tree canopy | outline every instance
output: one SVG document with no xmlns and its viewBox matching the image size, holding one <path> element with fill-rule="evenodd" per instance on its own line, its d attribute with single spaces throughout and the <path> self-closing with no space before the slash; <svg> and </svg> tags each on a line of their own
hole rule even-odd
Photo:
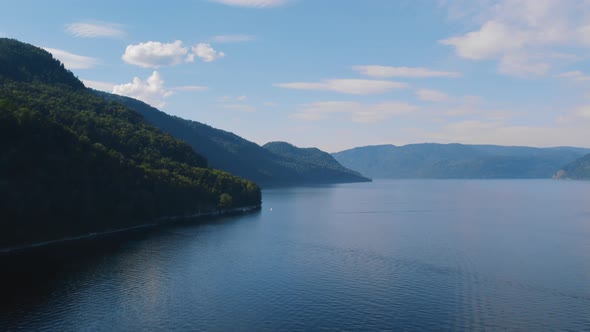
<svg viewBox="0 0 590 332">
<path fill-rule="evenodd" d="M 0 184 L 0 248 L 107 230 L 112 230 L 151 222 L 162 217 L 188 215 L 218 209 L 221 195 L 225 194 L 232 198 L 232 206 L 260 205 L 261 192 L 256 184 L 222 171 L 207 168 L 207 160 L 185 143 L 147 123 L 140 114 L 118 102 L 105 100 L 86 88 L 45 51 L 10 39 L 0 39 Z"/>
</svg>

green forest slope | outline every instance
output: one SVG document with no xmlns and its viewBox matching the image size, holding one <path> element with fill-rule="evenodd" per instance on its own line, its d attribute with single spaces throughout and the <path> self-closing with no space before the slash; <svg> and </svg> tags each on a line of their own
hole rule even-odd
<svg viewBox="0 0 590 332">
<path fill-rule="evenodd" d="M 146 122 L 141 115 L 121 103 L 105 100 L 88 89 L 47 52 L 39 48 L 10 39 L 0 38 L 0 160 L 0 248 L 26 244 L 95 232 L 117 229 L 152 222 L 157 218 L 192 214 L 217 209 L 223 196 L 223 207 L 259 205 L 261 201 L 260 190 L 256 184 L 222 171 L 207 168 L 207 160 L 185 143 L 163 132 Z"/>
<path fill-rule="evenodd" d="M 354 182 L 364 182 L 370 180 L 353 171 L 345 168 L 332 159 L 329 164 L 308 162 L 311 160 L 301 154 L 287 157 L 264 148 L 232 133 L 211 127 L 201 123 L 169 115 L 147 104 L 132 98 L 95 91 L 96 94 L 107 99 L 120 102 L 142 114 L 146 120 L 160 129 L 190 144 L 194 150 L 208 159 L 211 166 L 221 169 L 251 180 L 263 186 L 297 185 L 304 184 Z"/>
</svg>

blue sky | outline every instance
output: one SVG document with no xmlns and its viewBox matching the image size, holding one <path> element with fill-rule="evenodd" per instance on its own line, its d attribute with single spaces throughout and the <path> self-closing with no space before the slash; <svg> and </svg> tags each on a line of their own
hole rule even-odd
<svg viewBox="0 0 590 332">
<path fill-rule="evenodd" d="M 260 144 L 280 140 L 300 146 L 315 146 L 331 152 L 359 146 L 390 143 L 398 145 L 423 142 L 448 142 L 543 146 L 590 146 L 590 58 L 590 2 L 586 0 L 189 0 L 174 3 L 135 1 L 56 1 L 5 0 L 0 15 L 0 36 L 14 38 L 48 49 L 90 87 L 142 99 L 168 113 L 195 120 L 232 132 Z"/>
</svg>

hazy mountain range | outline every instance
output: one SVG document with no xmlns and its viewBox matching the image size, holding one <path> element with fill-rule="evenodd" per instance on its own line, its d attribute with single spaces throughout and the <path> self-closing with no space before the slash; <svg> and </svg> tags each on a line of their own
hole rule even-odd
<svg viewBox="0 0 590 332">
<path fill-rule="evenodd" d="M 590 149 L 567 147 L 543 148 L 484 145 L 444 144 L 414 144 L 402 146 L 384 145 L 360 147 L 332 154 L 342 165 L 373 178 L 467 178 L 490 179 L 505 179 L 550 178 L 563 166 L 589 153 Z"/>
</svg>

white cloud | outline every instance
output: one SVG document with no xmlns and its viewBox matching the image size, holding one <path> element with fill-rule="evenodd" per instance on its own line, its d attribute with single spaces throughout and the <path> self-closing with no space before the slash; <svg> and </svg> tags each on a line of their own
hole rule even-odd
<svg viewBox="0 0 590 332">
<path fill-rule="evenodd" d="M 108 92 L 112 92 L 115 85 L 114 83 L 108 82 L 89 80 L 83 79 L 82 81 L 86 87 L 88 87 L 97 90 Z"/>
<path fill-rule="evenodd" d="M 206 62 L 211 62 L 225 56 L 225 53 L 214 50 L 209 43 L 199 43 L 192 47 L 190 51 L 184 45 L 182 41 L 178 40 L 172 43 L 164 43 L 152 41 L 127 46 L 122 58 L 127 63 L 146 68 L 158 68 L 162 66 L 172 66 L 187 62 L 194 62 L 195 58 L 199 58 Z"/>
<path fill-rule="evenodd" d="M 114 23 L 109 22 L 95 21 L 89 22 L 79 22 L 68 24 L 66 26 L 66 31 L 72 35 L 77 37 L 90 38 L 98 38 L 102 37 L 111 38 L 119 38 L 125 36 L 125 32 L 122 28 L 122 25 Z"/>
<path fill-rule="evenodd" d="M 202 59 L 205 62 L 211 62 L 226 56 L 223 52 L 219 52 L 213 49 L 209 43 L 199 43 L 191 48 L 193 53 L 189 55 L 189 61 L 193 61 L 195 56 Z"/>
<path fill-rule="evenodd" d="M 418 97 L 420 99 L 424 101 L 435 102 L 443 102 L 451 100 L 450 96 L 443 92 L 437 90 L 425 89 L 420 89 L 415 91 L 415 93 Z"/>
<path fill-rule="evenodd" d="M 51 48 L 44 47 L 44 49 L 53 55 L 54 57 L 62 62 L 66 68 L 70 69 L 86 69 L 94 67 L 98 64 L 98 60 L 96 58 L 79 55 L 68 52 L 63 50 Z"/>
<path fill-rule="evenodd" d="M 441 44 L 454 46 L 457 54 L 461 57 L 473 60 L 491 59 L 522 48 L 527 37 L 523 33 L 516 31 L 516 33 L 502 23 L 494 21 L 488 21 L 477 31 L 468 33 L 462 36 L 441 40 Z"/>
<path fill-rule="evenodd" d="M 236 35 L 222 35 L 212 36 L 211 41 L 219 43 L 233 43 L 246 42 L 256 40 L 256 36 L 251 35 L 247 35 L 240 34 Z"/>
<path fill-rule="evenodd" d="M 375 104 L 363 104 L 358 102 L 340 101 L 327 101 L 323 102 L 318 102 L 302 105 L 303 107 L 290 117 L 302 120 L 313 121 L 321 120 L 329 118 L 333 115 L 338 114 L 343 114 L 348 117 L 351 121 L 359 123 L 372 123 L 387 119 L 397 115 L 407 114 L 418 110 L 418 107 L 406 103 L 398 102 L 387 102 Z"/>
<path fill-rule="evenodd" d="M 242 96 L 238 96 L 236 99 L 239 101 L 245 101 L 247 98 L 247 96 L 243 95 Z"/>
<path fill-rule="evenodd" d="M 131 83 L 114 86 L 112 93 L 126 96 L 138 99 L 155 107 L 162 107 L 166 105 L 164 99 L 172 95 L 173 91 L 169 90 L 164 87 L 164 82 L 157 71 L 154 71 L 151 76 L 144 81 L 137 77 L 135 77 Z"/>
<path fill-rule="evenodd" d="M 229 104 L 225 105 L 221 105 L 222 108 L 236 110 L 246 112 L 252 112 L 256 111 L 256 108 L 252 106 L 241 104 Z"/>
<path fill-rule="evenodd" d="M 145 68 L 157 68 L 163 66 L 176 65 L 184 62 L 188 52 L 188 48 L 184 47 L 182 41 L 178 40 L 172 43 L 165 43 L 150 41 L 133 45 L 128 45 L 122 57 L 125 62 Z"/>
<path fill-rule="evenodd" d="M 287 4 L 290 0 L 211 0 L 209 1 L 214 2 L 232 6 L 245 7 L 260 8 L 275 7 Z"/>
<path fill-rule="evenodd" d="M 347 94 L 363 95 L 376 94 L 380 94 L 395 89 L 399 89 L 408 88 L 407 84 L 398 82 L 381 80 L 346 79 L 331 79 L 316 83 L 312 82 L 302 82 L 282 83 L 276 84 L 276 86 L 289 89 L 308 90 L 330 91 Z"/>
<path fill-rule="evenodd" d="M 182 86 L 171 88 L 172 90 L 177 91 L 204 91 L 208 89 L 208 87 L 206 86 L 191 85 L 189 86 Z"/>
<path fill-rule="evenodd" d="M 114 83 L 110 82 L 98 81 L 83 79 L 82 81 L 86 87 L 89 87 L 93 89 L 107 92 L 112 93 L 116 86 L 120 89 L 121 85 L 122 86 L 126 84 L 118 85 Z M 187 86 L 181 86 L 175 87 L 168 89 L 171 91 L 179 91 L 183 92 L 198 91 L 204 91 L 208 89 L 208 86 L 192 85 Z M 172 93 L 168 93 L 169 96 Z M 140 85 L 138 83 L 136 86 Z M 161 81 L 161 77 L 159 80 Z"/>
<path fill-rule="evenodd" d="M 557 75 L 557 77 L 563 78 L 570 79 L 574 81 L 590 81 L 590 76 L 578 70 L 574 71 L 570 71 Z"/>
<path fill-rule="evenodd" d="M 485 0 L 482 1 L 451 1 L 445 2 L 451 12 L 464 4 L 468 7 L 470 15 L 454 15 L 459 19 L 467 19 L 470 24 L 469 18 L 476 17 L 478 28 L 464 34 L 441 40 L 441 44 L 454 47 L 456 54 L 460 57 L 472 60 L 499 60 L 499 73 L 516 76 L 534 76 L 543 75 L 560 62 L 577 57 L 566 53 L 578 48 L 590 46 L 590 2 L 586 0 Z"/>
<path fill-rule="evenodd" d="M 462 77 L 461 73 L 456 72 L 432 70 L 427 68 L 417 67 L 397 67 L 373 65 L 367 65 L 365 66 L 354 66 L 353 69 L 362 74 L 367 76 L 384 78 L 389 77 L 423 78 L 432 77 Z"/>
</svg>

